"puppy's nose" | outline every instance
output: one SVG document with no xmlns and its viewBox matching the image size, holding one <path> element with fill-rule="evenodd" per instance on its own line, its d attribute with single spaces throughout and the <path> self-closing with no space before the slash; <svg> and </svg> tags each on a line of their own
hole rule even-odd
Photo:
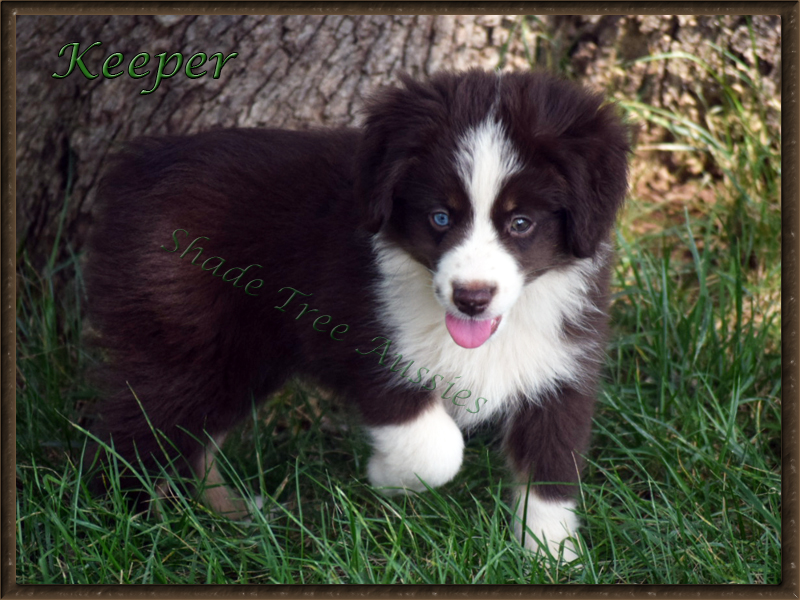
<svg viewBox="0 0 800 600">
<path fill-rule="evenodd" d="M 453 297 L 453 301 L 457 308 L 466 315 L 473 316 L 479 315 L 487 308 L 496 292 L 496 286 L 483 283 L 476 284 L 454 285 Z"/>
</svg>

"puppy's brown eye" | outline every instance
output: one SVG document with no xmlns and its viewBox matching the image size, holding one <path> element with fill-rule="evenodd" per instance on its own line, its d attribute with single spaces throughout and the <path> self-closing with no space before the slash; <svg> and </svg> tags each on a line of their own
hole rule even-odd
<svg viewBox="0 0 800 600">
<path fill-rule="evenodd" d="M 509 225 L 509 231 L 514 235 L 523 235 L 527 234 L 531 232 L 533 228 L 533 222 L 525 217 L 513 217 Z"/>
</svg>

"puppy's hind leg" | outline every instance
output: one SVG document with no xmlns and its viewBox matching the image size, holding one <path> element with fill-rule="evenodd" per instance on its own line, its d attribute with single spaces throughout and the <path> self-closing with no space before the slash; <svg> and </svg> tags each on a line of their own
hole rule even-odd
<svg viewBox="0 0 800 600">
<path fill-rule="evenodd" d="M 227 433 L 214 436 L 192 462 L 192 467 L 198 480 L 201 502 L 216 513 L 234 520 L 246 519 L 250 514 L 247 504 L 239 495 L 228 486 L 219 470 L 216 454 L 226 438 Z"/>
</svg>

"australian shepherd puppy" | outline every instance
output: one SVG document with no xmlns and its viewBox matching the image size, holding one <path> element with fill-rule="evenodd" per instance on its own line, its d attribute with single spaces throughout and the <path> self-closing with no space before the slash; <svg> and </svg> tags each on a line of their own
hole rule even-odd
<svg viewBox="0 0 800 600">
<path fill-rule="evenodd" d="M 501 429 L 508 461 L 515 474 L 516 533 L 527 547 L 575 556 L 569 537 L 579 523 L 574 511 L 582 457 L 587 448 L 606 332 L 612 229 L 627 188 L 628 135 L 613 106 L 577 85 L 543 73 L 496 74 L 475 70 L 463 73 L 441 73 L 422 83 L 403 76 L 403 86 L 382 90 L 367 103 L 363 128 L 307 131 L 256 129 L 215 130 L 192 136 L 137 140 L 120 153 L 102 181 L 87 270 L 91 320 L 107 359 L 97 431 L 126 461 L 154 470 L 165 463 L 165 450 L 181 453 L 171 467 L 202 480 L 207 502 L 218 511 L 240 516 L 245 505 L 223 486 L 213 454 L 231 428 L 250 412 L 252 399 L 264 399 L 293 376 L 312 379 L 357 407 L 374 449 L 366 473 L 371 483 L 389 493 L 445 485 L 459 472 L 464 446 L 462 432 L 488 421 Z"/>
</svg>

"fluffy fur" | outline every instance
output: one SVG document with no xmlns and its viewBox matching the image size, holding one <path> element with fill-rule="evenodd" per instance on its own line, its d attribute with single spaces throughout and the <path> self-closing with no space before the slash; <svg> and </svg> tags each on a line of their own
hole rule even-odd
<svg viewBox="0 0 800 600">
<path fill-rule="evenodd" d="M 357 406 L 375 448 L 366 473 L 372 483 L 390 492 L 445 484 L 458 473 L 464 449 L 461 431 L 487 421 L 502 429 L 508 461 L 523 490 L 517 494 L 517 533 L 531 549 L 544 537 L 553 551 L 577 526 L 573 500 L 589 433 L 605 335 L 611 229 L 627 188 L 627 135 L 612 106 L 578 86 L 541 73 L 502 75 L 471 71 L 439 74 L 423 84 L 404 77 L 404 86 L 383 90 L 368 103 L 364 128 L 300 132 L 260 129 L 210 131 L 196 136 L 137 140 L 119 155 L 101 183 L 87 276 L 91 319 L 108 358 L 103 377 L 107 396 L 100 405 L 97 433 L 133 464 L 139 457 L 149 470 L 164 462 L 163 443 L 151 432 L 160 430 L 185 459 L 173 463 L 177 470 L 217 485 L 221 481 L 213 460 L 215 443 L 249 411 L 251 398 L 264 399 L 294 374 L 312 378 Z M 245 511 L 240 501 L 218 485 L 205 498 L 218 510 L 238 515 Z M 225 270 L 251 266 L 239 280 Z"/>
</svg>

